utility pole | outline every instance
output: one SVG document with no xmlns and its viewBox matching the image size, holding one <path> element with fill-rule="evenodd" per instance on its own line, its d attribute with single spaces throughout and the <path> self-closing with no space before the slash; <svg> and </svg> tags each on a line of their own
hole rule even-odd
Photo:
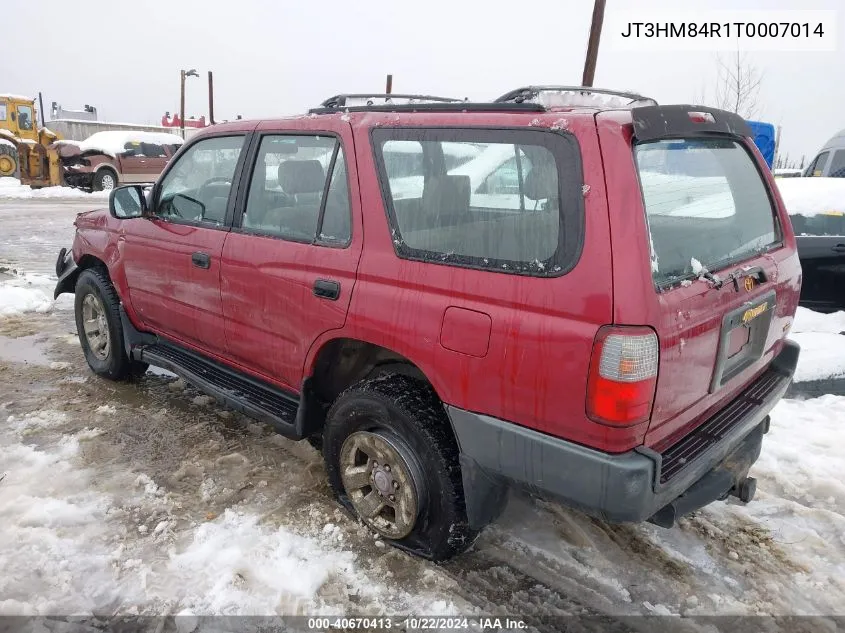
<svg viewBox="0 0 845 633">
<path fill-rule="evenodd" d="M 593 86 L 596 64 L 602 27 L 605 8 L 606 0 L 595 0 L 587 51 L 582 81 L 582 86 L 589 87 Z"/>
<path fill-rule="evenodd" d="M 209 109 L 209 125 L 215 125 L 214 116 L 214 110 L 213 87 L 213 76 L 212 71 L 208 71 L 208 87 Z"/>
<path fill-rule="evenodd" d="M 185 139 L 185 87 L 186 77 L 200 77 L 195 69 L 193 69 L 186 71 L 182 68 L 181 73 L 180 98 L 180 130 L 182 138 Z"/>
</svg>

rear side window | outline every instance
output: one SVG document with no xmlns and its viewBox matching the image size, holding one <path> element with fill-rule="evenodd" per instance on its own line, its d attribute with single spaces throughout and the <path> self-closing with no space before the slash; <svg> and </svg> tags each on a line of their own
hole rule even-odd
<svg viewBox="0 0 845 633">
<path fill-rule="evenodd" d="M 5 121 L 7 117 L 7 108 L 6 103 L 2 102 L 0 102 L 0 121 Z"/>
<path fill-rule="evenodd" d="M 654 279 L 660 285 L 694 274 L 697 268 L 697 262 L 711 270 L 748 258 L 767 249 L 780 240 L 780 230 L 766 186 L 750 154 L 741 144 L 729 139 L 697 139 L 659 140 L 637 145 L 635 151 L 650 234 L 652 255 L 651 267 Z"/>
<path fill-rule="evenodd" d="M 579 257 L 583 233 L 583 212 L 582 177 L 579 148 L 571 135 L 538 130 L 374 128 L 372 137 L 397 254 L 405 258 L 512 273 L 545 276 L 562 274 L 572 268 Z M 402 154 L 401 169 L 394 158 Z"/>
<path fill-rule="evenodd" d="M 345 161 L 341 145 L 334 136 L 303 135 L 266 135 L 262 139 L 252 177 L 242 224 L 243 229 L 292 241 L 334 246 L 343 246 L 349 243 L 351 236 L 351 211 Z"/>
</svg>

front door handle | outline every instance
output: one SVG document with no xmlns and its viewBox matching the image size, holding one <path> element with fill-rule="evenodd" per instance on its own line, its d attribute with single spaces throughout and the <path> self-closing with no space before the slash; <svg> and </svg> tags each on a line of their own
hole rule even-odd
<svg viewBox="0 0 845 633">
<path fill-rule="evenodd" d="M 845 244 L 838 244 L 833 247 L 832 248 L 833 251 L 839 253 L 845 253 Z"/>
<path fill-rule="evenodd" d="M 201 268 L 206 269 L 210 268 L 210 264 L 211 260 L 209 254 L 201 252 L 196 252 L 191 255 L 192 264 L 197 267 Z"/>
<path fill-rule="evenodd" d="M 340 295 L 340 285 L 338 281 L 319 279 L 315 281 L 313 288 L 313 294 L 317 297 L 332 300 L 337 300 Z"/>
</svg>

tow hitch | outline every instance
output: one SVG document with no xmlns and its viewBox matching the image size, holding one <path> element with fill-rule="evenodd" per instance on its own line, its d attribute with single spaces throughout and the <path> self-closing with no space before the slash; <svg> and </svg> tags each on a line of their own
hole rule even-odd
<svg viewBox="0 0 845 633">
<path fill-rule="evenodd" d="M 747 503 L 753 500 L 756 492 L 757 480 L 753 477 L 746 477 L 729 491 L 729 495 L 737 498 L 744 503 Z"/>
</svg>

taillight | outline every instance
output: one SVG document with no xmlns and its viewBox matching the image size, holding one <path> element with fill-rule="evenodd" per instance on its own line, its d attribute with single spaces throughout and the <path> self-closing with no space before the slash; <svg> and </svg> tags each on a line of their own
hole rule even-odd
<svg viewBox="0 0 845 633">
<path fill-rule="evenodd" d="M 589 418 L 600 423 L 621 426 L 629 426 L 649 419 L 654 397 L 658 370 L 659 348 L 657 336 L 652 330 L 642 327 L 626 327 L 606 326 L 600 329 L 595 339 L 591 358 L 587 391 L 586 411 Z"/>
</svg>

